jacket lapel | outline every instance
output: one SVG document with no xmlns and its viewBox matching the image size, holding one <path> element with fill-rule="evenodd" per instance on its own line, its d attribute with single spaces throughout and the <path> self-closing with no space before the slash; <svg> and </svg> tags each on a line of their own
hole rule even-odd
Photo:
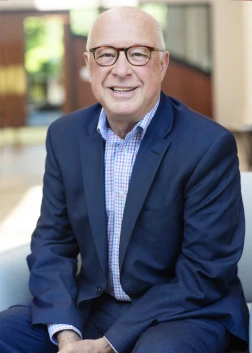
<svg viewBox="0 0 252 353">
<path fill-rule="evenodd" d="M 94 237 L 99 258 L 102 269 L 106 277 L 108 272 L 108 257 L 106 215 L 104 182 L 105 178 L 104 171 L 104 142 L 100 134 L 96 131 L 89 136 L 83 137 L 79 141 L 81 164 L 85 195 L 88 211 L 92 232 Z M 97 127 L 97 118 L 95 122 Z"/>
<path fill-rule="evenodd" d="M 119 264 L 121 270 L 123 262 L 129 241 L 138 216 L 151 185 L 165 153 L 170 145 L 170 141 L 166 137 L 171 130 L 173 119 L 172 104 L 169 98 L 162 94 L 159 107 L 141 143 L 137 157 L 133 169 L 124 211 L 124 214 L 122 224 L 120 241 Z"/>
<path fill-rule="evenodd" d="M 161 93 L 161 100 L 158 109 L 149 126 L 139 149 L 133 169 L 127 197 L 125 207 L 121 231 L 119 259 L 120 270 L 121 269 L 129 241 L 136 221 L 150 187 L 157 172 L 164 155 L 170 144 L 167 136 L 171 130 L 173 121 L 173 112 L 171 100 Z M 107 233 L 107 221 L 105 199 L 104 142 L 101 136 L 96 129 L 98 120 L 94 118 L 89 129 L 89 135 L 85 136 L 79 140 L 81 165 L 83 178 L 85 195 L 91 227 L 95 241 L 98 254 L 101 266 L 106 277 L 108 272 L 108 256 Z"/>
</svg>

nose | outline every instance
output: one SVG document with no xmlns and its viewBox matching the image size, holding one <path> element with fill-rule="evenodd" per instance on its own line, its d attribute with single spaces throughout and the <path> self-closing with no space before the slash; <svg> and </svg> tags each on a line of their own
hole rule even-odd
<svg viewBox="0 0 252 353">
<path fill-rule="evenodd" d="M 112 71 L 113 74 L 119 77 L 125 77 L 131 74 L 132 72 L 132 67 L 130 63 L 128 61 L 126 57 L 126 53 L 120 50 L 118 58 L 116 62 L 113 66 Z"/>
</svg>

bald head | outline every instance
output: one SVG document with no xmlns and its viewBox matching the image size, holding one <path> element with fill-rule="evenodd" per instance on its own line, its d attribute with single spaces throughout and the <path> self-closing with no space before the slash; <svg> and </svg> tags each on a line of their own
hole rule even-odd
<svg viewBox="0 0 252 353">
<path fill-rule="evenodd" d="M 96 19 L 91 28 L 89 32 L 87 43 L 87 50 L 95 46 L 109 44 L 109 42 L 105 43 L 97 43 L 100 34 L 104 33 L 105 29 L 112 24 L 125 24 L 124 29 L 122 26 L 118 26 L 118 30 L 124 31 L 126 27 L 130 37 L 130 28 L 141 25 L 142 28 L 153 37 L 153 41 L 155 41 L 152 46 L 156 46 L 161 49 L 165 49 L 165 45 L 161 26 L 152 16 L 142 10 L 135 7 L 130 7 L 124 6 L 110 9 L 103 13 Z M 113 35 L 113 33 L 110 34 Z"/>
</svg>

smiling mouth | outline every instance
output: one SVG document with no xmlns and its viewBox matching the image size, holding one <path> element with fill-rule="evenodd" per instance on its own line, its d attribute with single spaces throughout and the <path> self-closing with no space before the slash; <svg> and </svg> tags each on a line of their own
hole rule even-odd
<svg viewBox="0 0 252 353">
<path fill-rule="evenodd" d="M 134 90 L 138 87 L 130 88 L 123 88 L 115 87 L 111 87 L 110 89 L 115 92 L 124 93 L 126 93 Z"/>
</svg>

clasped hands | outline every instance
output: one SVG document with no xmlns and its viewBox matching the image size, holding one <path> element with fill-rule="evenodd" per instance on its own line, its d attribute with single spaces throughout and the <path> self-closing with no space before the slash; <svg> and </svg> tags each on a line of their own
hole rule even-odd
<svg viewBox="0 0 252 353">
<path fill-rule="evenodd" d="M 114 353 L 112 348 L 106 340 L 107 339 L 103 338 L 92 340 L 88 339 L 82 340 L 77 333 L 71 330 L 64 330 L 66 331 L 61 331 L 57 334 L 58 346 L 59 348 L 58 353 Z"/>
</svg>

